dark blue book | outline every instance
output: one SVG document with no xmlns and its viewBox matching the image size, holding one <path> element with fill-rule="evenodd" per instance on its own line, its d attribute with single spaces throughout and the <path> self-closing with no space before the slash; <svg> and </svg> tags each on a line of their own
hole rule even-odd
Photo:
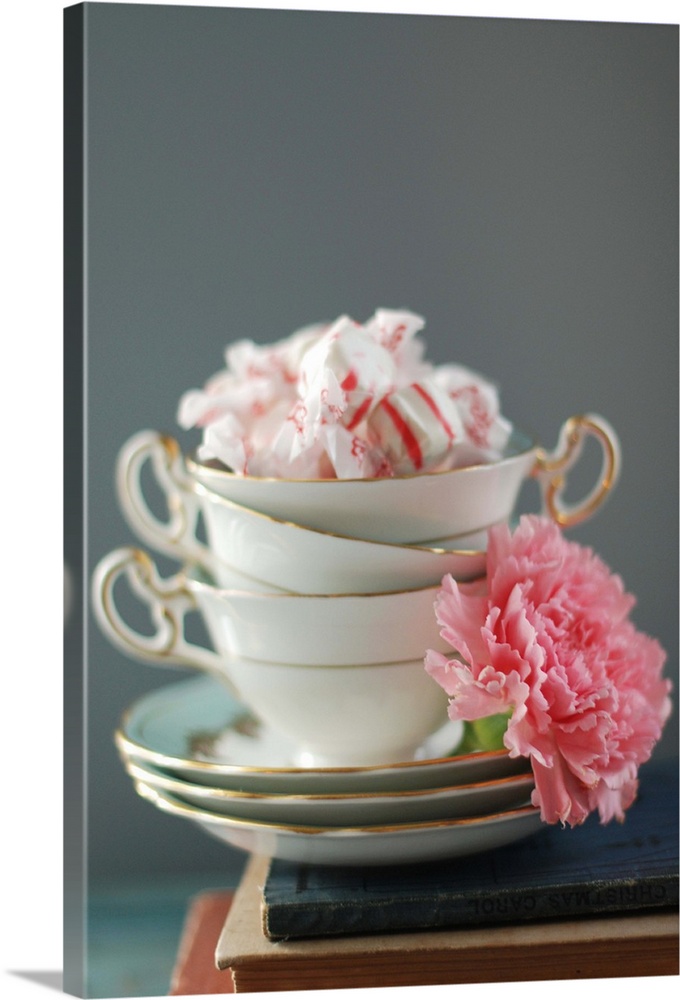
<svg viewBox="0 0 680 1000">
<path fill-rule="evenodd" d="M 262 924 L 265 935 L 272 939 L 380 933 L 583 916 L 678 907 L 678 763 L 676 759 L 650 762 L 641 769 L 638 799 L 629 809 L 624 822 L 602 825 L 594 814 L 577 829 L 547 826 L 527 839 L 502 848 L 452 860 L 408 865 L 348 868 L 304 865 L 273 858 L 262 892 Z"/>
</svg>

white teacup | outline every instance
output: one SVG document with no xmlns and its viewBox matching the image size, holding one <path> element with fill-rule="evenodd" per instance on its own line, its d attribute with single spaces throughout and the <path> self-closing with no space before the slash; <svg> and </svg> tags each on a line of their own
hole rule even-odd
<svg viewBox="0 0 680 1000">
<path fill-rule="evenodd" d="M 199 579 L 187 570 L 163 580 L 149 556 L 139 549 L 127 547 L 110 552 L 100 561 L 93 576 L 93 601 L 98 620 L 108 637 L 130 655 L 165 662 L 179 662 L 229 676 L 230 657 L 321 667 L 400 662 L 422 659 L 429 648 L 448 653 L 450 646 L 441 638 L 433 607 L 438 586 L 378 594 L 304 595 L 281 592 L 272 594 L 221 589 Z M 118 611 L 113 591 L 117 581 L 124 576 L 137 596 L 148 605 L 158 630 L 149 637 L 130 627 Z M 184 615 L 191 610 L 199 611 L 215 650 L 208 650 L 184 638 Z"/>
<path fill-rule="evenodd" d="M 428 646 L 448 650 L 438 634 L 433 605 L 436 588 L 398 594 L 336 597 L 265 595 L 221 591 L 181 573 L 162 581 L 149 557 L 139 550 L 127 548 L 113 551 L 100 562 L 93 577 L 93 600 L 96 616 L 107 637 L 129 656 L 165 665 L 176 663 L 195 667 L 219 677 L 263 722 L 297 746 L 296 763 L 300 766 L 341 766 L 377 764 L 411 760 L 426 737 L 446 723 L 447 697 L 424 669 L 423 658 Z M 149 604 L 158 631 L 149 637 L 130 627 L 119 614 L 112 588 L 123 574 L 139 597 Z M 187 641 L 184 636 L 184 615 L 195 608 L 202 613 L 216 652 Z"/>
<path fill-rule="evenodd" d="M 422 657 L 411 661 L 380 664 L 318 667 L 257 661 L 234 657 L 230 660 L 229 674 L 243 702 L 249 705 L 261 720 L 296 745 L 295 762 L 301 766 L 367 765 L 412 760 L 423 741 L 447 722 L 447 699 L 425 671 Z"/>
<path fill-rule="evenodd" d="M 448 572 L 460 581 L 478 578 L 485 573 L 487 531 L 449 539 L 436 547 L 398 545 L 343 536 L 297 525 L 238 505 L 196 483 L 188 473 L 176 442 L 152 431 L 143 431 L 129 440 L 118 455 L 117 480 L 119 503 L 128 523 L 144 541 L 181 561 L 204 566 L 220 587 L 240 587 L 235 575 L 244 574 L 244 589 L 280 588 L 301 594 L 334 594 L 373 593 L 417 588 L 437 584 Z M 164 491 L 170 517 L 167 521 L 157 518 L 147 503 L 142 486 L 142 468 L 147 461 L 153 468 L 158 485 Z M 197 539 L 198 517 L 202 516 L 208 545 Z M 245 578 L 250 578 L 255 586 L 246 586 Z"/>
<path fill-rule="evenodd" d="M 619 473 L 620 449 L 617 435 L 605 419 L 592 413 L 570 417 L 562 426 L 555 452 L 548 453 L 516 429 L 500 461 L 443 472 L 379 479 L 339 480 L 284 480 L 239 475 L 187 458 L 185 467 L 196 482 L 223 497 L 248 508 L 301 525 L 365 540 L 404 544 L 427 544 L 432 539 L 464 535 L 510 519 L 523 481 L 528 477 L 537 479 L 546 513 L 562 526 L 571 526 L 592 516 L 614 486 Z M 568 471 L 578 459 L 586 437 L 594 437 L 603 449 L 602 467 L 595 486 L 582 501 L 568 506 L 561 501 Z"/>
</svg>

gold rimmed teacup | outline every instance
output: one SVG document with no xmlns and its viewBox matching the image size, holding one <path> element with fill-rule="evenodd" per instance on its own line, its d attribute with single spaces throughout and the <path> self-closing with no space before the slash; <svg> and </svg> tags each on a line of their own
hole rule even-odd
<svg viewBox="0 0 680 1000">
<path fill-rule="evenodd" d="M 486 464 L 456 468 L 452 470 L 378 479 L 340 480 L 291 480 L 244 476 L 189 458 L 183 460 L 188 473 L 205 488 L 246 507 L 300 524 L 367 540 L 418 544 L 433 538 L 443 538 L 473 532 L 485 526 L 511 519 L 521 485 L 529 477 L 537 480 L 546 513 L 564 527 L 575 524 L 592 516 L 616 484 L 620 469 L 620 447 L 617 435 L 606 419 L 592 412 L 569 417 L 562 426 L 555 451 L 549 452 L 515 428 L 501 459 Z M 585 441 L 592 437 L 602 449 L 602 466 L 593 488 L 579 503 L 565 504 L 562 497 L 569 471 L 579 459 Z"/>
<path fill-rule="evenodd" d="M 326 594 L 386 592 L 435 585 L 449 572 L 459 581 L 476 579 L 485 573 L 486 530 L 451 539 L 452 545 L 423 546 L 369 541 L 304 526 L 244 507 L 209 490 L 190 478 L 176 442 L 147 430 L 133 437 L 120 452 L 117 470 L 118 497 L 124 515 L 135 532 L 153 547 L 180 560 L 204 566 L 220 587 L 240 586 L 248 590 L 247 581 L 253 580 L 253 589 L 281 589 L 302 594 Z M 146 501 L 141 484 L 141 467 L 151 461 L 159 484 L 165 492 L 170 517 L 166 522 L 155 516 Z M 202 517 L 208 544 L 197 539 L 197 522 Z"/>
<path fill-rule="evenodd" d="M 266 726 L 216 679 L 200 676 L 165 686 L 144 695 L 124 712 L 114 738 L 122 756 L 193 783 L 245 792 L 288 793 L 331 793 L 394 791 L 481 782 L 526 772 L 526 760 L 510 757 L 506 750 L 454 753 L 462 735 L 462 723 L 449 721 L 425 739 L 412 760 L 367 765 L 301 766 L 294 761 L 294 745 Z"/>
<path fill-rule="evenodd" d="M 163 659 L 214 670 L 221 658 L 235 655 L 254 660 L 310 666 L 338 666 L 402 662 L 422 658 L 428 648 L 450 653 L 450 646 L 441 638 L 433 607 L 440 585 L 368 593 L 306 594 L 284 592 L 262 593 L 218 588 L 189 566 L 164 580 L 150 556 L 139 548 L 127 546 L 114 550 L 102 558 L 94 571 L 92 585 L 93 604 L 101 627 L 116 644 L 123 642 L 126 652 L 153 660 Z M 149 606 L 158 631 L 149 637 L 126 625 L 114 599 L 114 588 L 120 578 L 126 578 L 135 594 Z M 200 611 L 216 651 L 212 652 L 183 640 L 183 619 L 188 611 Z"/>
<path fill-rule="evenodd" d="M 329 765 L 382 763 L 411 759 L 424 739 L 446 720 L 447 697 L 424 669 L 423 658 L 429 648 L 451 653 L 450 647 L 441 637 L 433 608 L 438 587 L 374 594 L 311 595 L 252 593 L 219 589 L 184 571 L 162 580 L 150 557 L 139 549 L 125 548 L 111 552 L 98 564 L 93 577 L 93 604 L 100 626 L 111 641 L 131 657 L 164 664 L 175 663 L 192 666 L 224 680 L 253 711 L 271 727 L 296 744 L 299 763 Z M 157 630 L 150 636 L 129 625 L 118 609 L 115 586 L 123 578 L 148 607 Z M 213 644 L 210 650 L 185 638 L 184 619 L 189 609 L 199 612 Z"/>
<path fill-rule="evenodd" d="M 287 544 L 290 559 L 296 560 L 296 546 L 307 544 L 319 563 L 325 559 L 324 544 L 339 569 L 343 559 L 355 559 L 349 548 L 311 537 L 293 536 L 292 525 L 351 540 L 429 547 L 428 539 L 457 539 L 455 549 L 485 548 L 467 545 L 464 537 L 511 519 L 522 483 L 529 477 L 537 480 L 547 514 L 565 528 L 591 517 L 614 487 L 620 470 L 620 446 L 615 432 L 604 418 L 593 413 L 571 417 L 562 425 L 556 450 L 549 453 L 516 429 L 501 459 L 486 464 L 393 478 L 348 480 L 289 480 L 238 475 L 183 456 L 176 440 L 153 431 L 142 431 L 128 440 L 119 453 L 116 476 L 119 501 L 128 521 L 143 540 L 169 554 L 193 561 L 217 560 L 211 571 L 219 574 L 220 563 L 267 582 L 262 570 L 255 571 L 244 538 L 254 539 L 256 533 L 273 533 L 280 563 Z M 568 473 L 579 458 L 586 439 L 594 438 L 602 449 L 602 467 L 592 490 L 581 502 L 566 506 L 562 499 Z M 148 461 L 166 498 L 169 516 L 165 522 L 153 514 L 142 489 L 141 471 Z M 385 562 L 385 574 L 392 572 L 396 554 L 356 552 L 356 560 Z M 201 517 L 206 527 L 208 548 L 197 548 L 196 525 Z M 279 586 L 292 590 L 292 574 L 277 577 Z M 253 511 L 279 521 L 278 526 L 253 519 Z M 269 557 L 261 538 L 256 546 L 264 565 Z M 404 567 L 404 580 L 409 579 L 408 558 L 402 555 L 396 561 Z M 229 514 L 226 508 L 215 501 L 216 496 L 237 505 Z M 433 561 L 430 555 L 413 571 L 420 574 Z M 316 588 L 312 578 L 298 587 L 302 592 Z M 336 592 L 343 588 L 328 585 L 327 590 Z M 276 564 L 275 573 L 288 567 Z"/>
</svg>

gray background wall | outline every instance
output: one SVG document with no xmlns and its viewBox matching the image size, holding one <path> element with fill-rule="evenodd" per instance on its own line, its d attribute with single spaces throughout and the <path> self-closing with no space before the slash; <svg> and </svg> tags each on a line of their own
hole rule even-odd
<svg viewBox="0 0 680 1000">
<path fill-rule="evenodd" d="M 677 372 L 677 28 L 668 26 L 86 3 L 87 101 L 87 574 L 108 550 L 134 541 L 114 498 L 113 470 L 118 450 L 130 435 L 147 426 L 171 433 L 187 448 L 197 441 L 174 424 L 178 397 L 221 367 L 223 347 L 235 337 L 270 342 L 311 321 L 348 313 L 363 321 L 379 306 L 411 308 L 425 316 L 430 359 L 468 364 L 499 381 L 504 413 L 552 447 L 565 417 L 584 410 L 600 411 L 620 434 L 624 459 L 621 483 L 603 511 L 569 536 L 594 547 L 638 597 L 635 624 L 659 638 L 669 653 L 668 673 L 677 679 Z M 111 648 L 90 616 L 86 629 L 89 870 L 92 878 L 241 867 L 242 856 L 138 799 L 117 758 L 111 737 L 123 710 L 139 695 L 179 678 L 177 672 L 135 663 Z M 678 744 L 675 715 L 661 749 L 670 754 Z M 524 509 L 537 508 L 536 487 L 531 483 L 521 496 Z"/>
</svg>

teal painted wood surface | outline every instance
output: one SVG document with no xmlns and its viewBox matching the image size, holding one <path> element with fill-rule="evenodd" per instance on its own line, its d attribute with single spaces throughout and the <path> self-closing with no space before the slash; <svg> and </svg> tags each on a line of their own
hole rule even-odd
<svg viewBox="0 0 680 1000">
<path fill-rule="evenodd" d="M 92 999 L 167 996 L 178 947 L 189 904 L 194 896 L 206 890 L 234 889 L 241 874 L 230 870 L 226 873 L 210 873 L 204 876 L 192 875 L 169 876 L 143 882 L 100 885 L 91 890 L 88 903 L 87 990 L 85 996 Z"/>
</svg>

